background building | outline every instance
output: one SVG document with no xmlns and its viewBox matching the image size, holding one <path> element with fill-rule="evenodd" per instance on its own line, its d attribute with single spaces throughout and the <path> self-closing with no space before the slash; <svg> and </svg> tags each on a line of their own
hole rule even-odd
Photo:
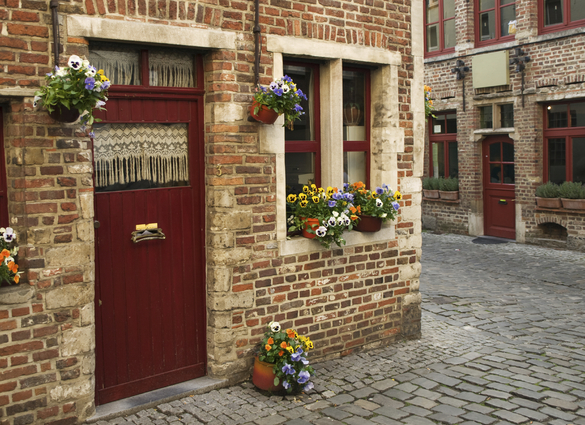
<svg viewBox="0 0 585 425">
<path fill-rule="evenodd" d="M 460 183 L 460 201 L 423 200 L 423 225 L 427 228 L 474 235 L 488 235 L 579 250 L 585 250 L 584 211 L 536 208 L 535 189 L 544 182 L 585 181 L 585 59 L 583 55 L 585 15 L 583 8 L 569 0 L 519 0 L 515 2 L 503 0 L 426 0 L 425 8 L 425 84 L 432 86 L 436 119 L 428 121 L 425 155 L 425 176 L 458 176 Z"/>
<path fill-rule="evenodd" d="M 240 380 L 249 376 L 255 348 L 270 321 L 276 320 L 311 337 L 316 347 L 312 359 L 343 355 L 356 349 L 390 343 L 397 337 L 420 337 L 420 212 L 424 130 L 422 19 L 423 4 L 398 1 L 317 2 L 212 0 L 198 1 L 91 0 L 72 2 L 6 1 L 0 6 L 1 120 L 5 160 L 0 170 L 0 183 L 5 177 L 1 225 L 14 227 L 19 234 L 21 285 L 0 288 L 0 424 L 78 423 L 94 413 L 96 405 L 203 375 Z M 345 175 L 374 187 L 386 183 L 404 194 L 399 219 L 373 234 L 350 233 L 344 248 L 324 249 L 317 242 L 298 237 L 287 240 L 285 201 L 287 189 L 311 180 L 322 186 L 342 186 Z M 87 57 L 113 80 L 109 101 L 92 138 L 80 131 L 78 124 L 59 124 L 33 105 L 33 93 L 56 63 L 64 67 L 71 54 Z M 309 95 L 305 120 L 286 132 L 281 117 L 274 126 L 248 121 L 257 71 L 263 86 L 288 72 Z M 133 243 L 131 238 L 138 224 L 161 228 L 167 239 Z M 157 172 L 141 180 L 129 178 L 137 166 L 137 156 Z M 362 116 L 353 121 L 343 115 L 346 103 L 362 105 Z M 255 11 L 259 11 L 259 44 L 255 43 Z M 147 146 L 147 156 L 135 146 Z M 256 45 L 261 53 L 255 66 Z"/>
</svg>

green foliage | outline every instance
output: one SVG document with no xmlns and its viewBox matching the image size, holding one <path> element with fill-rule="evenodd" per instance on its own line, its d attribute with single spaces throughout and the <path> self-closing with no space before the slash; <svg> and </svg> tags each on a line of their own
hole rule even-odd
<svg viewBox="0 0 585 425">
<path fill-rule="evenodd" d="M 0 228 L 0 282 L 7 282 L 9 285 L 13 283 L 19 284 L 20 273 L 18 271 L 17 259 L 18 247 L 16 244 L 16 235 L 11 227 Z"/>
<path fill-rule="evenodd" d="M 357 182 L 347 186 L 347 191 L 354 196 L 352 201 L 353 207 L 350 207 L 350 211 L 355 214 L 362 215 L 367 215 L 380 218 L 384 221 L 394 219 L 398 213 L 399 205 L 399 201 L 403 198 L 399 191 L 393 192 L 385 183 L 382 187 L 378 187 L 373 191 L 366 188 L 363 182 Z"/>
<path fill-rule="evenodd" d="M 427 190 L 431 190 L 431 187 L 430 182 L 431 178 L 429 177 L 424 177 L 422 181 L 422 185 L 423 189 Z"/>
<path fill-rule="evenodd" d="M 560 198 L 560 187 L 554 183 L 550 181 L 546 183 L 537 187 L 536 192 L 536 197 L 545 198 Z"/>
<path fill-rule="evenodd" d="M 69 58 L 68 67 L 55 67 L 54 71 L 46 75 L 46 86 L 41 87 L 35 94 L 35 107 L 40 101 L 50 113 L 63 108 L 72 109 L 77 109 L 82 116 L 82 123 L 92 125 L 95 120 L 93 113 L 94 108 L 101 109 L 107 99 L 107 90 L 110 85 L 109 79 L 104 75 L 102 70 L 98 71 L 86 61 L 74 55 Z"/>
<path fill-rule="evenodd" d="M 579 182 L 570 182 L 566 181 L 560 185 L 559 192 L 561 198 L 570 199 L 585 199 L 585 187 Z"/>
<path fill-rule="evenodd" d="M 280 79 L 273 81 L 268 88 L 260 87 L 254 95 L 254 99 L 258 104 L 255 108 L 254 114 L 257 114 L 260 109 L 260 105 L 264 105 L 273 110 L 279 114 L 284 114 L 285 118 L 285 126 L 292 128 L 294 121 L 304 114 L 300 105 L 301 99 L 307 100 L 307 97 L 294 83 L 291 78 L 286 75 Z"/>
<path fill-rule="evenodd" d="M 423 189 L 428 190 L 439 190 L 440 186 L 440 182 L 439 178 L 433 177 L 425 177 L 422 182 L 423 188 Z"/>
<path fill-rule="evenodd" d="M 450 178 L 440 178 L 439 181 L 439 190 L 444 191 L 458 191 L 459 189 L 459 183 L 457 178 L 453 178 L 449 177 Z"/>
<path fill-rule="evenodd" d="M 309 362 L 306 357 L 308 352 L 314 348 L 313 343 L 308 337 L 301 336 L 293 329 L 289 329 L 283 330 L 278 322 L 270 322 L 268 328 L 260 344 L 259 355 L 259 360 L 269 363 L 274 364 L 273 370 L 276 376 L 274 381 L 274 385 L 278 385 L 281 381 L 288 393 L 297 393 L 302 390 L 307 391 L 313 388 L 313 384 L 307 380 L 314 375 L 313 367 L 309 366 Z"/>
</svg>

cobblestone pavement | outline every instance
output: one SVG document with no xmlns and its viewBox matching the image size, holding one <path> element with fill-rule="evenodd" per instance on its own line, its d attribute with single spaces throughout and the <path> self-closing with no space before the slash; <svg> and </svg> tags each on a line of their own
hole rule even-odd
<svg viewBox="0 0 585 425">
<path fill-rule="evenodd" d="M 243 424 L 249 425 L 418 424 L 548 424 L 552 425 L 585 424 L 585 254 L 554 250 L 514 243 L 483 245 L 472 243 L 472 238 L 463 236 L 424 234 L 421 285 L 423 300 L 422 340 L 402 341 L 388 347 L 317 364 L 316 390 L 304 396 L 266 397 L 247 383 L 179 400 L 123 418 L 99 422 L 100 425 L 125 423 L 146 424 Z"/>
</svg>

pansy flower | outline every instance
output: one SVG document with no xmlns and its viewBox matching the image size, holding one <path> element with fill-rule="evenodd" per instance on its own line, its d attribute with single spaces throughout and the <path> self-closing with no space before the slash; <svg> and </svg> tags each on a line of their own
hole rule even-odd
<svg viewBox="0 0 585 425">
<path fill-rule="evenodd" d="M 71 55 L 68 61 L 68 66 L 71 68 L 75 70 L 79 70 L 82 66 L 82 61 L 80 57 L 76 55 Z"/>
</svg>

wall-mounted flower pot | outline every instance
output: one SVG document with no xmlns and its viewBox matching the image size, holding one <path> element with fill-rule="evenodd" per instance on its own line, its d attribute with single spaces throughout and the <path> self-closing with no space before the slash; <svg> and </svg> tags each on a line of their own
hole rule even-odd
<svg viewBox="0 0 585 425">
<path fill-rule="evenodd" d="M 358 223 L 354 230 L 361 232 L 376 232 L 380 230 L 382 223 L 382 219 L 378 217 L 375 217 L 367 215 L 361 215 Z"/>
<path fill-rule="evenodd" d="M 562 207 L 562 203 L 560 198 L 546 198 L 536 197 L 536 202 L 538 207 L 545 208 L 558 209 Z"/>
<path fill-rule="evenodd" d="M 267 391 L 278 391 L 283 390 L 282 382 L 277 386 L 274 385 L 274 381 L 275 375 L 273 371 L 274 364 L 269 363 L 261 361 L 256 357 L 255 359 L 253 372 L 252 379 L 253 384 L 258 388 Z"/>
<path fill-rule="evenodd" d="M 563 208 L 567 209 L 576 210 L 585 210 L 585 199 L 573 199 L 561 198 Z"/>
<path fill-rule="evenodd" d="M 259 104 L 255 100 L 250 108 L 250 115 L 256 120 L 262 123 L 267 124 L 273 124 L 277 119 L 279 115 L 278 113 L 264 105 L 260 105 L 260 110 L 259 108 L 257 115 L 254 111 Z"/>
<path fill-rule="evenodd" d="M 302 235 L 306 238 L 312 239 L 316 237 L 316 233 L 310 233 L 306 230 L 310 228 L 314 231 L 316 231 L 319 227 L 319 220 L 315 218 L 301 218 L 301 219 L 306 221 L 303 230 Z"/>
<path fill-rule="evenodd" d="M 458 199 L 459 192 L 457 191 L 439 191 L 440 197 L 440 199 L 447 200 L 458 200 L 459 198 Z"/>
<path fill-rule="evenodd" d="M 425 198 L 434 199 L 438 199 L 440 195 L 439 194 L 439 190 L 437 190 L 423 189 L 423 195 Z"/>
<path fill-rule="evenodd" d="M 50 117 L 59 122 L 68 123 L 73 123 L 78 119 L 80 115 L 79 111 L 75 108 L 69 109 L 63 106 L 59 107 L 61 108 L 57 107 L 51 112 L 49 114 Z"/>
</svg>

